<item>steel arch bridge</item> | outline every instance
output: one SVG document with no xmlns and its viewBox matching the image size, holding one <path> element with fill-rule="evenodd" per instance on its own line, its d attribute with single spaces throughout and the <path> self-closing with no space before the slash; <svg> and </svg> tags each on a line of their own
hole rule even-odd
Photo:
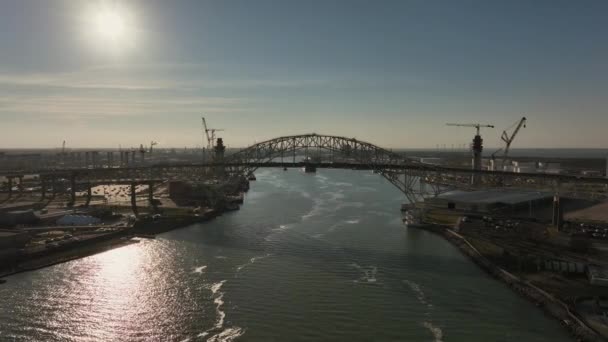
<svg viewBox="0 0 608 342">
<path fill-rule="evenodd" d="M 472 190 L 479 187 L 505 188 L 512 187 L 550 191 L 563 196 L 591 199 L 605 199 L 608 195 L 608 178 L 592 177 L 583 177 L 574 175 L 477 170 L 420 163 L 402 154 L 396 153 L 367 142 L 351 138 L 329 135 L 320 135 L 315 133 L 280 137 L 258 143 L 223 157 L 217 156 L 212 162 L 196 163 L 164 163 L 148 165 L 123 166 L 115 167 L 111 165 L 91 168 L 86 166 L 73 168 L 54 167 L 26 170 L 0 170 L 0 177 L 8 178 L 9 190 L 14 178 L 20 179 L 25 175 L 38 175 L 43 195 L 49 183 L 54 195 L 56 183 L 69 181 L 73 199 L 76 185 L 127 184 L 157 184 L 167 181 L 207 181 L 213 178 L 229 178 L 246 176 L 260 167 L 299 167 L 310 164 L 322 168 L 334 168 L 374 170 L 404 193 L 410 203 L 417 203 L 428 197 L 453 189 Z M 322 155 L 322 160 L 300 161 L 296 162 L 295 156 L 302 155 L 302 150 L 304 155 Z M 471 180 L 476 175 L 481 179 L 477 186 L 471 185 Z"/>
<path fill-rule="evenodd" d="M 224 158 L 223 163 L 228 169 L 231 174 L 244 175 L 250 174 L 260 167 L 270 165 L 287 165 L 284 160 L 290 160 L 289 165 L 296 165 L 296 156 L 303 152 L 306 157 L 313 155 L 319 157 L 324 154 L 325 159 L 329 158 L 329 162 L 322 163 L 313 159 L 309 163 L 326 167 L 370 169 L 379 174 L 403 192 L 410 202 L 414 203 L 431 194 L 436 195 L 441 192 L 442 187 L 435 183 L 429 184 L 424 182 L 424 175 L 425 165 L 408 158 L 404 155 L 393 152 L 370 143 L 352 138 L 330 135 L 311 134 L 284 136 L 257 143 Z M 276 160 L 281 158 L 281 164 Z M 307 164 L 306 161 L 299 164 Z"/>
</svg>

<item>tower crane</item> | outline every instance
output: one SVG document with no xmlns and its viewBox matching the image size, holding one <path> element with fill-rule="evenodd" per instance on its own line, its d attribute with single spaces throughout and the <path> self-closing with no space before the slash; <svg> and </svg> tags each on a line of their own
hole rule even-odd
<svg viewBox="0 0 608 342">
<path fill-rule="evenodd" d="M 480 135 L 480 128 L 484 127 L 489 128 L 494 128 L 494 125 L 485 125 L 477 123 L 470 124 L 446 123 L 447 126 L 472 127 L 476 128 L 476 134 L 473 139 L 471 147 L 473 154 L 473 164 L 472 166 L 474 170 L 481 170 L 481 158 L 483 147 L 482 145 L 483 141 Z M 480 181 L 479 174 L 474 174 L 472 178 L 472 184 L 477 185 Z"/>
<path fill-rule="evenodd" d="M 487 128 L 494 128 L 494 126 L 492 125 L 485 125 L 477 123 L 473 124 L 468 124 L 450 123 L 445 124 L 448 126 L 473 127 L 476 128 L 476 135 L 479 136 L 480 134 L 480 128 L 484 127 Z"/>
<path fill-rule="evenodd" d="M 504 167 L 507 160 L 509 151 L 511 144 L 518 133 L 522 127 L 526 128 L 526 121 L 527 121 L 526 117 L 522 117 L 521 119 L 502 132 L 501 139 L 505 143 L 505 147 L 498 150 L 492 154 L 493 161 L 497 152 L 503 151 L 503 157 L 501 165 L 501 169 L 504 170 Z M 510 135 L 506 132 L 509 130 L 514 127 L 515 127 L 514 131 Z"/>
<path fill-rule="evenodd" d="M 144 144 L 140 144 L 139 151 L 141 158 L 142 163 L 144 160 L 144 156 L 147 151 L 146 150 L 143 145 Z"/>
</svg>

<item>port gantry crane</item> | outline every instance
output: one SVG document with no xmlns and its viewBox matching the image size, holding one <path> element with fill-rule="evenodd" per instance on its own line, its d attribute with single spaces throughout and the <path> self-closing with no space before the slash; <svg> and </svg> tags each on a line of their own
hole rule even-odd
<svg viewBox="0 0 608 342">
<path fill-rule="evenodd" d="M 484 127 L 489 128 L 494 128 L 494 125 L 486 125 L 477 123 L 471 124 L 447 123 L 447 126 L 472 127 L 476 128 L 476 134 L 473 139 L 471 147 L 473 154 L 473 163 L 472 168 L 475 170 L 481 170 L 481 158 L 483 146 L 482 145 L 483 141 L 480 135 L 480 128 Z M 476 185 L 480 182 L 480 178 L 478 174 L 474 174 L 472 177 L 472 184 Z"/>
<path fill-rule="evenodd" d="M 495 154 L 503 150 L 503 157 L 501 165 L 501 171 L 503 171 L 506 162 L 508 158 L 508 155 L 511 144 L 518 133 L 522 127 L 526 128 L 526 121 L 527 121 L 526 117 L 522 117 L 519 121 L 515 123 L 511 126 L 503 131 L 501 136 L 501 140 L 505 142 L 505 147 L 498 150 L 492 154 L 492 160 L 494 160 Z M 515 126 L 515 128 L 511 135 L 508 134 L 507 131 Z"/>
</svg>

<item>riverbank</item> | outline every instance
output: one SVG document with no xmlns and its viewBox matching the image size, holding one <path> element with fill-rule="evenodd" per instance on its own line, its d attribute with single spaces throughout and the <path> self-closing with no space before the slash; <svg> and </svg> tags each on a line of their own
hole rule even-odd
<svg viewBox="0 0 608 342">
<path fill-rule="evenodd" d="M 13 268 L 0 272 L 0 277 L 5 277 L 19 273 L 37 270 L 73 260 L 82 258 L 138 242 L 132 239 L 133 236 L 119 231 L 119 234 L 113 234 L 110 236 L 101 236 L 96 239 L 92 239 L 74 247 L 46 253 L 36 253 L 29 257 L 19 261 Z"/>
<path fill-rule="evenodd" d="M 578 341 L 582 341 L 597 342 L 606 340 L 580 320 L 571 310 L 568 305 L 545 291 L 513 274 L 501 268 L 490 261 L 484 256 L 463 236 L 449 229 L 440 226 L 428 225 L 421 225 L 416 229 L 422 229 L 432 232 L 445 238 L 460 250 L 464 254 L 488 274 L 506 284 L 513 290 L 539 307 L 547 314 L 553 318 L 557 319 L 572 335 Z"/>
<path fill-rule="evenodd" d="M 24 272 L 31 271 L 47 267 L 104 252 L 108 250 L 139 242 L 140 241 L 132 239 L 139 236 L 148 237 L 153 237 L 158 234 L 185 227 L 197 223 L 208 221 L 222 214 L 226 210 L 222 211 L 215 209 L 209 209 L 200 214 L 192 215 L 184 215 L 153 217 L 145 217 L 138 220 L 131 226 L 122 230 L 111 233 L 102 234 L 98 236 L 79 241 L 71 245 L 67 245 L 56 248 L 52 250 L 45 249 L 41 249 L 23 254 L 13 267 L 0 271 L 0 278 Z"/>
</svg>

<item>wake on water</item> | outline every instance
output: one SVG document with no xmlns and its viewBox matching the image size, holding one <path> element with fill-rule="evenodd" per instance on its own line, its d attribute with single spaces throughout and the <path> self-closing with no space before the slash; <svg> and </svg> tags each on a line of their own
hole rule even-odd
<svg viewBox="0 0 608 342">
<path fill-rule="evenodd" d="M 226 279 L 219 282 L 212 284 L 210 288 L 216 307 L 216 312 L 218 317 L 214 326 L 211 328 L 197 335 L 197 337 L 203 338 L 212 335 L 205 341 L 210 342 L 228 342 L 232 341 L 245 333 L 245 329 L 238 327 L 234 327 L 224 328 L 224 321 L 227 314 L 221 309 L 224 303 L 223 298 L 225 293 L 220 291 L 222 287 L 226 282 Z"/>
<path fill-rule="evenodd" d="M 203 272 L 207 267 L 206 265 L 202 265 L 204 266 L 196 267 L 193 272 L 194 273 L 203 273 Z"/>
<path fill-rule="evenodd" d="M 417 300 L 422 304 L 426 306 L 428 310 L 426 313 L 427 316 L 431 316 L 431 310 L 433 306 L 427 298 L 420 285 L 412 281 L 408 280 L 403 280 L 403 282 L 409 286 L 409 287 L 416 295 Z M 443 336 L 443 332 L 441 328 L 433 324 L 432 321 L 426 321 L 426 320 L 419 323 L 424 327 L 430 331 L 434 338 L 434 342 L 442 342 Z"/>
<path fill-rule="evenodd" d="M 250 265 L 254 263 L 258 260 L 260 260 L 268 257 L 272 255 L 269 253 L 268 253 L 265 255 L 253 257 L 249 260 L 249 262 L 239 266 L 236 269 L 237 272 L 241 271 L 241 270 Z"/>
</svg>

